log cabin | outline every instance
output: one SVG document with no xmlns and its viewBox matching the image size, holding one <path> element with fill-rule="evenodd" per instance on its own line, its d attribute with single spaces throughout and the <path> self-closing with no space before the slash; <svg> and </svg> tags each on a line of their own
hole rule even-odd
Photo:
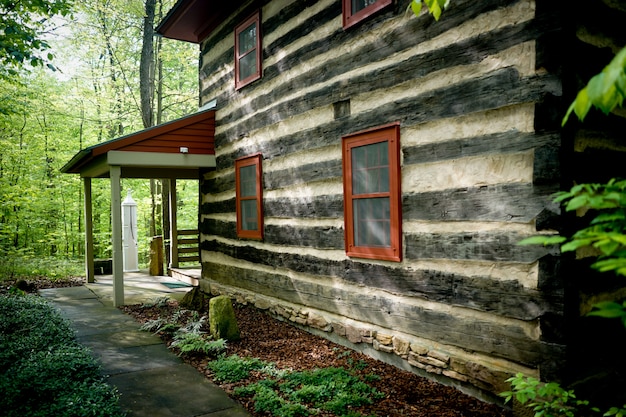
<svg viewBox="0 0 626 417">
<path fill-rule="evenodd" d="M 581 326 L 583 304 L 600 291 L 584 287 L 577 265 L 553 247 L 521 246 L 516 243 L 525 237 L 564 230 L 567 218 L 552 200 L 553 193 L 578 181 L 611 177 L 623 149 L 616 140 L 625 125 L 620 115 L 592 116 L 588 125 L 573 121 L 561 129 L 561 119 L 577 90 L 626 43 L 618 22 L 626 16 L 623 5 L 595 0 L 593 7 L 570 7 L 545 0 L 454 0 L 438 22 L 427 15 L 413 16 L 407 0 L 256 0 L 241 1 L 179 0 L 156 29 L 162 36 L 199 45 L 199 107 L 215 109 L 215 167 L 201 168 L 199 228 L 202 272 L 199 286 L 207 293 L 228 295 L 238 302 L 254 305 L 281 319 L 395 365 L 488 399 L 509 388 L 504 380 L 518 372 L 548 380 L 572 381 L 581 356 L 589 363 L 594 353 L 580 344 L 595 324 Z M 590 55 L 585 61 L 571 51 Z"/>
</svg>

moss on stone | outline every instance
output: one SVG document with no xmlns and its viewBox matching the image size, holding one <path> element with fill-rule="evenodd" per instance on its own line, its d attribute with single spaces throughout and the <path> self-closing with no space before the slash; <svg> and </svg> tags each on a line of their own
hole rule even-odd
<svg viewBox="0 0 626 417">
<path fill-rule="evenodd" d="M 218 339 L 222 338 L 228 341 L 235 341 L 240 339 L 240 334 L 233 307 L 230 298 L 226 296 L 217 296 L 209 300 L 209 317 L 210 331 L 213 338 Z"/>
</svg>

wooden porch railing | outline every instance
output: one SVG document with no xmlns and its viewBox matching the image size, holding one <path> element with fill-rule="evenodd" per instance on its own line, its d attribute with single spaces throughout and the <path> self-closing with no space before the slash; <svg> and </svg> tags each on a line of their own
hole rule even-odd
<svg viewBox="0 0 626 417">
<path fill-rule="evenodd" d="M 182 263 L 199 263 L 200 259 L 199 254 L 199 233 L 197 229 L 190 229 L 186 230 L 178 230 L 176 233 L 176 244 L 172 251 L 171 261 L 172 267 L 178 267 Z"/>
</svg>

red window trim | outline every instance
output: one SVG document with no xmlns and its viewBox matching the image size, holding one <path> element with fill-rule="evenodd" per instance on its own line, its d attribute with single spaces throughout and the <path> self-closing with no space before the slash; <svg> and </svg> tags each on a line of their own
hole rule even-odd
<svg viewBox="0 0 626 417">
<path fill-rule="evenodd" d="M 366 7 L 353 15 L 352 12 L 351 0 L 342 0 L 343 14 L 343 28 L 347 29 L 366 19 L 384 8 L 392 4 L 392 0 L 379 0 L 375 3 Z"/>
<path fill-rule="evenodd" d="M 264 227 L 263 222 L 263 207 L 262 203 L 263 199 L 262 192 L 262 154 L 255 154 L 246 157 L 238 158 L 235 162 L 236 201 L 237 231 L 237 236 L 241 238 L 258 239 L 262 239 Z M 256 196 L 257 220 L 258 230 L 242 230 L 242 224 L 240 202 L 245 199 L 241 198 L 240 183 L 240 168 L 253 165 L 256 167 Z"/>
<path fill-rule="evenodd" d="M 238 90 L 247 85 L 261 78 L 262 70 L 262 63 L 261 56 L 262 52 L 261 45 L 262 45 L 261 38 L 261 14 L 260 10 L 258 10 L 235 28 L 235 45 L 234 49 L 235 61 L 235 89 Z M 257 32 L 256 47 L 254 51 L 249 53 L 256 53 L 256 72 L 243 80 L 239 79 L 239 70 L 240 60 L 248 53 L 240 55 L 239 52 L 239 34 L 253 23 L 256 23 L 256 34 Z"/>
<path fill-rule="evenodd" d="M 351 134 L 342 137 L 343 178 L 344 194 L 344 222 L 346 254 L 351 257 L 393 261 L 400 262 L 402 258 L 401 179 L 400 168 L 400 127 L 398 122 Z M 354 196 L 352 190 L 352 172 L 351 149 L 355 147 L 387 141 L 388 145 L 389 171 L 390 185 L 388 194 L 390 202 L 390 248 L 360 246 L 355 246 L 353 204 Z"/>
</svg>

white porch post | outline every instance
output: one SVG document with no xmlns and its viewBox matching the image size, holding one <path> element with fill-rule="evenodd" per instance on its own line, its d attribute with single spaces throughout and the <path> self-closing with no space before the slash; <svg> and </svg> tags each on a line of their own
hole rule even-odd
<svg viewBox="0 0 626 417">
<path fill-rule="evenodd" d="M 115 307 L 124 306 L 124 280 L 122 242 L 121 200 L 121 184 L 120 180 L 121 174 L 121 166 L 110 166 L 111 196 L 112 230 L 113 266 L 113 303 Z"/>
<path fill-rule="evenodd" d="M 85 238 L 85 271 L 88 284 L 95 282 L 94 265 L 94 255 L 93 232 L 92 196 L 91 178 L 87 177 L 83 177 L 84 195 L 84 216 Z"/>
<path fill-rule="evenodd" d="M 177 198 L 176 179 L 175 178 L 168 180 L 170 183 L 169 191 L 170 190 L 169 196 L 170 214 L 170 248 L 171 252 L 170 261 L 170 267 L 175 268 L 179 267 L 178 252 L 177 239 L 178 241 L 177 218 Z"/>
</svg>

